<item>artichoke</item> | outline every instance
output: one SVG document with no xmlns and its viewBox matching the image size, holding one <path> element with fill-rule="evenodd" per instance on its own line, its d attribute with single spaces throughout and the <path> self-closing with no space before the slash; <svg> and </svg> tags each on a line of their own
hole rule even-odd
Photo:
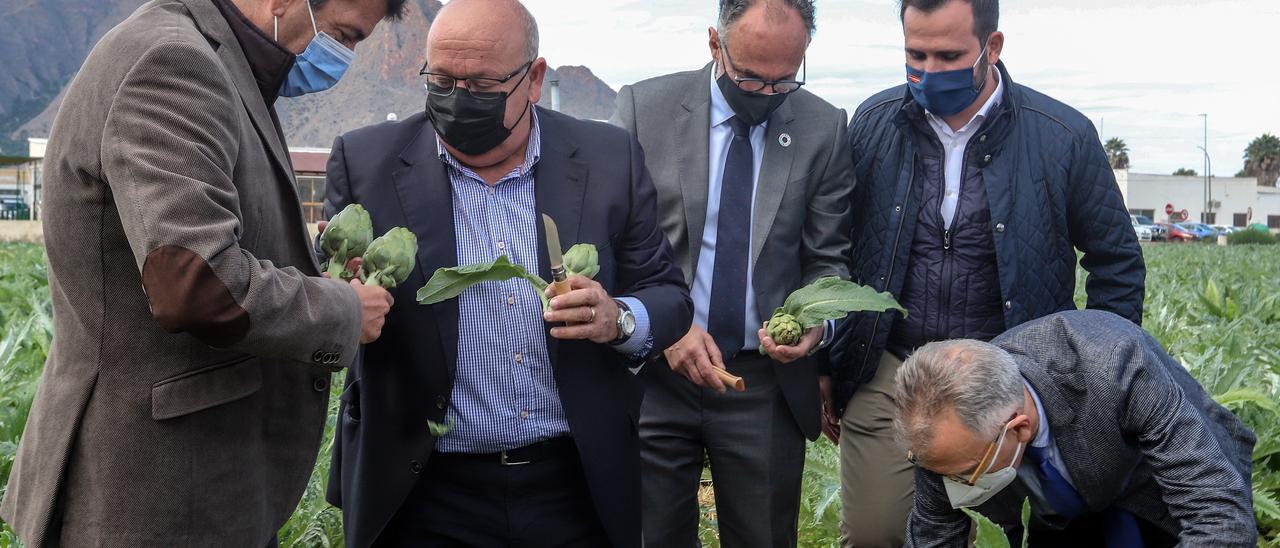
<svg viewBox="0 0 1280 548">
<path fill-rule="evenodd" d="M 796 317 L 791 314 L 779 311 L 774 314 L 767 323 L 766 330 L 768 335 L 777 345 L 786 346 L 791 346 L 798 343 L 803 333 L 803 329 Z"/>
<path fill-rule="evenodd" d="M 575 244 L 563 256 L 563 264 L 569 276 L 578 275 L 593 279 L 600 269 L 598 262 L 598 252 L 595 246 L 591 244 Z"/>
<path fill-rule="evenodd" d="M 326 270 L 333 279 L 348 279 L 352 277 L 351 273 L 345 271 L 345 266 L 350 259 L 363 256 L 373 239 L 372 223 L 368 213 L 361 205 L 352 203 L 348 205 L 340 212 L 330 219 L 326 228 L 321 236 L 320 245 L 322 251 L 328 258 Z"/>
<path fill-rule="evenodd" d="M 406 279 L 413 268 L 418 248 L 416 235 L 404 227 L 395 227 L 369 244 L 363 255 L 363 279 L 367 285 L 374 285 L 388 289 L 396 287 Z"/>
</svg>

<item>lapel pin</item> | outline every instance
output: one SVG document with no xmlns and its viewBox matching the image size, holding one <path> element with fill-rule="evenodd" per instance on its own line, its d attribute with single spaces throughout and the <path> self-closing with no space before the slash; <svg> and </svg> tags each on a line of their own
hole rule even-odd
<svg viewBox="0 0 1280 548">
<path fill-rule="evenodd" d="M 779 135 L 778 143 L 783 147 L 789 147 L 792 143 L 792 138 L 789 133 L 783 133 Z"/>
</svg>

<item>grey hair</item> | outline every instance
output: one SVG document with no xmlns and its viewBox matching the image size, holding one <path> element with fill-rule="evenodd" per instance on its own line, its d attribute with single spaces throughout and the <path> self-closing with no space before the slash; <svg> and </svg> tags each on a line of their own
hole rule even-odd
<svg viewBox="0 0 1280 548">
<path fill-rule="evenodd" d="M 933 439 L 936 420 L 953 409 L 961 421 L 975 435 L 994 438 L 1013 412 L 1024 402 L 1024 385 L 1017 364 L 1009 353 L 990 343 L 968 339 L 928 343 L 916 351 L 903 364 L 896 375 L 894 428 L 899 444 L 919 454 L 925 454 Z"/>
<path fill-rule="evenodd" d="M 721 39 L 726 45 L 729 41 L 729 32 L 731 27 L 752 7 L 761 1 L 765 2 L 772 8 L 783 6 L 789 7 L 796 10 L 804 22 L 808 33 L 808 40 L 811 40 L 816 30 L 816 20 L 814 0 L 719 0 L 719 12 L 717 30 Z"/>
</svg>

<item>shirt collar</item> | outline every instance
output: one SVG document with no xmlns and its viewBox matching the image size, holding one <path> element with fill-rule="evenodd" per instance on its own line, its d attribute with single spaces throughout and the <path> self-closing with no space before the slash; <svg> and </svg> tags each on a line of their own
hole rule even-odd
<svg viewBox="0 0 1280 548">
<path fill-rule="evenodd" d="M 1038 430 L 1035 438 L 1032 440 L 1031 445 L 1037 447 L 1048 447 L 1051 438 L 1049 421 L 1041 401 L 1037 393 L 1030 383 L 1023 379 L 1024 384 L 1026 388 L 1031 395 L 1034 402 L 1039 420 Z"/>
<path fill-rule="evenodd" d="M 530 111 L 531 127 L 529 140 L 527 144 L 524 162 L 502 178 L 503 180 L 514 177 L 522 177 L 528 174 L 540 160 L 541 150 L 541 143 L 540 126 L 536 106 L 530 105 Z M 445 147 L 437 131 L 436 136 L 438 156 L 445 164 L 475 179 L 481 179 L 472 169 L 462 165 Z"/>
<path fill-rule="evenodd" d="M 930 124 L 937 128 L 942 130 L 948 134 L 959 134 L 975 128 L 981 125 L 989 115 L 992 110 L 1002 102 L 1004 89 L 1002 79 L 999 70 L 995 70 L 994 74 L 997 81 L 996 89 L 971 120 L 958 130 L 952 130 L 950 126 L 941 118 L 925 110 L 925 114 Z"/>
</svg>

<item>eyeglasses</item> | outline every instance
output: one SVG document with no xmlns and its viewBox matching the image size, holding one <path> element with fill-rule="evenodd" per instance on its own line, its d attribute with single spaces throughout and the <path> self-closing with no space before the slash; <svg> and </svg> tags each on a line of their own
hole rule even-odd
<svg viewBox="0 0 1280 548">
<path fill-rule="evenodd" d="M 987 473 L 994 464 L 994 460 L 998 455 L 1001 440 L 1009 431 L 1008 425 L 1013 419 L 1017 418 L 1017 414 L 1015 414 L 988 445 L 982 458 L 974 469 L 973 473 L 967 476 L 952 474 L 944 476 L 949 480 L 969 486 L 974 486 L 978 478 Z M 918 457 L 914 452 L 908 450 L 907 457 L 908 462 L 914 466 L 919 466 Z"/>
<path fill-rule="evenodd" d="M 760 93 L 767 88 L 771 90 L 773 94 L 788 94 L 796 91 L 805 84 L 804 78 L 807 77 L 807 57 L 802 60 L 802 80 L 767 80 L 751 77 L 741 78 L 730 75 L 738 88 L 745 92 L 754 93 Z M 727 48 L 721 40 L 720 49 L 725 56 L 727 69 L 731 69 L 734 74 L 739 72 L 735 67 Z"/>
<path fill-rule="evenodd" d="M 472 77 L 468 78 L 458 78 L 447 74 L 428 71 L 428 63 L 424 65 L 419 74 L 426 77 L 426 88 L 430 94 L 440 96 L 449 96 L 453 94 L 459 81 L 465 81 L 467 90 L 473 97 L 483 100 L 498 100 L 503 98 L 503 94 L 507 91 L 502 87 L 510 80 L 530 68 L 534 60 L 530 60 L 506 76 L 501 78 Z"/>
</svg>

